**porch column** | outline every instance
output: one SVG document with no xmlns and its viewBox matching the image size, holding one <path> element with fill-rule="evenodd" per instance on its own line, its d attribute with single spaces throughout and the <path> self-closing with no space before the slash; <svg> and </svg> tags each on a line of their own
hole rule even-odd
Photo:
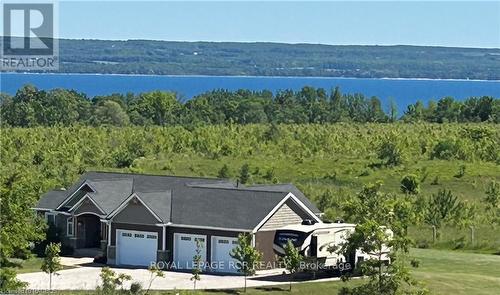
<svg viewBox="0 0 500 295">
<path fill-rule="evenodd" d="M 111 246 L 111 235 L 112 237 L 111 230 L 112 226 L 111 221 L 108 221 L 106 227 L 107 225 L 108 235 L 108 246 Z"/>
<path fill-rule="evenodd" d="M 163 226 L 162 229 L 162 251 L 165 251 L 166 249 L 166 226 Z"/>
<path fill-rule="evenodd" d="M 105 256 L 107 253 L 108 240 L 107 233 L 108 235 L 107 225 L 107 221 L 102 219 L 100 219 L 100 225 L 101 235 L 100 246 L 101 250 Z"/>
<path fill-rule="evenodd" d="M 166 262 L 167 263 L 169 259 L 169 252 L 166 248 L 166 234 L 167 236 L 166 230 L 167 224 L 156 224 L 156 226 L 158 226 L 162 227 L 162 231 L 161 250 L 157 250 L 157 262 L 158 262 L 157 266 L 162 269 L 165 269 L 167 266 Z"/>
<path fill-rule="evenodd" d="M 108 234 L 107 245 L 107 264 L 109 264 L 113 265 L 117 263 L 116 258 L 116 246 L 112 246 L 111 239 L 112 241 L 112 221 L 110 220 L 108 220 L 107 225 Z"/>
<path fill-rule="evenodd" d="M 73 249 L 77 249 L 78 248 L 77 223 L 77 218 L 74 214 L 73 211 L 70 216 L 67 218 L 71 218 L 73 222 L 72 223 L 72 236 L 69 236 Z M 68 220 L 66 220 L 66 224 L 64 225 L 64 229 L 65 235 L 67 235 L 68 229 Z"/>
</svg>

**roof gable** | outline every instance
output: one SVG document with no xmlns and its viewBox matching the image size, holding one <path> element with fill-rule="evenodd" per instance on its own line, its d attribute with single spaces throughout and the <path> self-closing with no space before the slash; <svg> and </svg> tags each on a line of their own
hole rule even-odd
<svg viewBox="0 0 500 295">
<path fill-rule="evenodd" d="M 108 218 L 115 222 L 131 223 L 146 224 L 153 224 L 162 223 L 163 221 L 135 192 L 121 204 Z"/>
<path fill-rule="evenodd" d="M 97 215 L 106 215 L 106 214 L 94 200 L 87 194 L 79 201 L 79 202 L 72 207 L 72 208 L 68 210 L 71 211 L 76 215 L 78 215 L 86 213 L 93 213 Z"/>
<path fill-rule="evenodd" d="M 59 204 L 58 205 L 56 209 L 69 210 L 67 209 L 71 208 L 77 203 L 89 192 L 95 192 L 95 189 L 89 185 L 89 183 L 85 180 L 79 182 L 77 186 L 75 186 L 71 187 L 67 194 L 67 197 Z"/>
</svg>

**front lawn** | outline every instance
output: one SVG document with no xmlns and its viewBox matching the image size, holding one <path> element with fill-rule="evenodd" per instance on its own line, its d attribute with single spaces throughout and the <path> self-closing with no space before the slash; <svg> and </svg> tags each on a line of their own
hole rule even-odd
<svg viewBox="0 0 500 295">
<path fill-rule="evenodd" d="M 11 261 L 13 265 L 8 267 L 11 268 L 15 270 L 17 274 L 36 272 L 41 272 L 41 267 L 43 259 L 44 258 L 35 257 L 33 257 L 25 260 L 17 259 L 12 259 Z M 63 269 L 69 269 L 74 267 L 68 266 L 63 266 Z"/>
<path fill-rule="evenodd" d="M 413 270 L 414 277 L 423 283 L 426 288 L 430 291 L 430 294 L 455 295 L 495 295 L 500 294 L 500 256 L 488 254 L 478 254 L 444 250 L 422 249 L 412 249 L 412 255 L 420 261 L 420 266 Z M 293 284 L 292 294 L 337 294 L 341 287 L 361 283 L 361 280 L 355 280 L 348 283 L 340 282 L 305 283 Z M 287 285 L 280 286 L 253 288 L 248 289 L 247 294 L 289 294 Z M 156 295 L 167 294 L 237 294 L 237 290 L 215 290 L 203 292 L 172 292 L 158 291 L 152 293 Z"/>
</svg>

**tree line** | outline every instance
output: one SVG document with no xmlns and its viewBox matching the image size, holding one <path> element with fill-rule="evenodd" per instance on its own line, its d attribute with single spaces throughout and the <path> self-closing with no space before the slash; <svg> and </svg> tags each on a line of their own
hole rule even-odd
<svg viewBox="0 0 500 295">
<path fill-rule="evenodd" d="M 474 79 L 491 80 L 500 80 L 500 54 L 500 49 L 435 47 L 423 46 L 375 46 L 303 44 L 215 42 L 181 42 L 142 40 L 115 41 L 109 40 L 76 40 L 60 39 L 60 72 L 71 73 L 93 73 L 147 74 L 170 75 L 212 75 L 285 76 L 383 78 Z"/>
<path fill-rule="evenodd" d="M 420 101 L 410 105 L 403 114 L 398 114 L 396 103 L 390 100 L 388 107 L 384 107 L 380 99 L 376 97 L 367 97 L 362 94 L 344 94 L 338 86 L 331 91 L 307 86 L 298 91 L 288 90 L 279 91 L 275 94 L 268 90 L 258 91 L 242 90 L 232 91 L 220 89 L 201 94 L 187 101 L 182 101 L 174 92 L 155 91 L 133 94 L 113 94 L 89 98 L 85 93 L 64 89 L 40 90 L 31 85 L 25 85 L 13 96 L 1 92 L 0 114 L 2 118 L 2 126 L 23 127 L 70 125 L 76 124 L 94 126 L 106 125 L 119 126 L 135 125 L 140 126 L 158 125 L 163 126 L 181 125 L 186 126 L 229 124 L 246 124 L 265 123 L 288 124 L 354 122 L 370 122 L 387 123 L 399 121 L 406 122 L 433 122 L 437 123 L 456 122 L 500 122 L 500 99 L 488 96 L 468 98 L 462 101 L 447 97 L 435 101 L 431 100 L 427 105 Z"/>
</svg>

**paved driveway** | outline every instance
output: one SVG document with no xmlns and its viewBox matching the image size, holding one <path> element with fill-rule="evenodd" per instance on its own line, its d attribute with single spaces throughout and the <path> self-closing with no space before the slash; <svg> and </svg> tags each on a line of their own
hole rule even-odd
<svg viewBox="0 0 500 295">
<path fill-rule="evenodd" d="M 96 288 L 100 283 L 99 275 L 101 270 L 101 266 L 76 266 L 76 268 L 59 271 L 59 275 L 53 276 L 52 283 L 52 288 L 56 290 L 91 290 Z M 201 281 L 197 282 L 197 288 L 202 289 L 216 289 L 239 288 L 243 286 L 244 280 L 243 276 L 226 275 L 228 276 L 218 275 L 201 274 Z M 176 289 L 193 289 L 193 282 L 190 280 L 191 274 L 187 273 L 167 271 L 164 278 L 156 278 L 153 282 L 151 289 L 161 290 Z M 265 286 L 283 284 L 287 284 L 287 278 L 281 275 L 282 270 L 273 270 L 259 273 L 256 277 L 249 278 L 247 282 L 248 287 Z M 28 283 L 30 289 L 48 289 L 48 274 L 41 272 L 35 273 L 18 274 L 19 279 Z M 150 273 L 145 269 L 111 268 L 117 273 L 124 273 L 132 276 L 132 282 L 140 282 L 145 289 L 149 283 Z M 316 281 L 334 280 L 338 280 L 338 278 L 329 278 Z M 128 288 L 131 282 L 129 282 L 124 286 Z"/>
</svg>

